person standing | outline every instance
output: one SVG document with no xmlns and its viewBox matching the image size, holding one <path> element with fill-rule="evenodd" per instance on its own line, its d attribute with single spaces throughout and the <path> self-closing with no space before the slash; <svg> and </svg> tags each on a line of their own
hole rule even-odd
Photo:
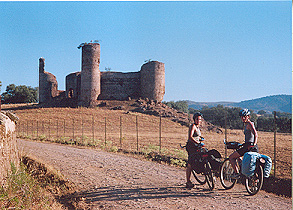
<svg viewBox="0 0 293 210">
<path fill-rule="evenodd" d="M 253 122 L 250 119 L 250 112 L 248 109 L 244 109 L 239 112 L 239 115 L 244 124 L 244 128 L 245 142 L 242 146 L 242 147 L 238 149 L 229 156 L 229 160 L 234 170 L 234 174 L 232 174 L 231 178 L 236 179 L 240 178 L 239 168 L 238 168 L 236 163 L 236 159 L 243 156 L 246 152 L 252 151 L 254 152 L 258 152 L 258 148 L 257 141 L 258 135 Z"/>
<path fill-rule="evenodd" d="M 196 150 L 198 144 L 201 144 L 200 140 L 201 136 L 201 132 L 199 127 L 202 121 L 203 115 L 199 112 L 198 112 L 193 115 L 193 117 L 194 123 L 190 125 L 188 135 L 188 139 L 186 147 L 186 149 L 188 153 L 188 160 L 186 170 L 186 180 L 187 180 L 186 184 L 186 188 L 188 188 L 190 189 L 194 187 L 194 185 L 190 180 L 192 168 L 193 163 L 195 162 Z"/>
</svg>

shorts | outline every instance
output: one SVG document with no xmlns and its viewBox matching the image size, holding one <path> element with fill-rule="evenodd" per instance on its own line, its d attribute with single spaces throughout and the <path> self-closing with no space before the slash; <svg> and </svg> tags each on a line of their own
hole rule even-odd
<svg viewBox="0 0 293 210">
<path fill-rule="evenodd" d="M 236 150 L 239 154 L 241 156 L 242 156 L 247 152 L 251 152 L 249 151 L 254 152 L 258 152 L 258 145 L 256 145 L 252 147 L 251 148 L 251 143 L 247 142 L 249 143 L 244 143 L 242 147 Z"/>
<path fill-rule="evenodd" d="M 188 153 L 188 159 L 187 163 L 192 164 L 193 161 L 195 157 L 196 150 L 196 146 L 193 142 L 189 141 L 188 141 L 186 145 L 186 149 Z"/>
<path fill-rule="evenodd" d="M 196 152 L 197 148 L 196 144 L 190 141 L 188 141 L 186 147 L 186 149 L 188 153 L 188 159 L 187 163 L 188 163 L 192 165 L 193 165 L 196 157 L 198 153 Z"/>
</svg>

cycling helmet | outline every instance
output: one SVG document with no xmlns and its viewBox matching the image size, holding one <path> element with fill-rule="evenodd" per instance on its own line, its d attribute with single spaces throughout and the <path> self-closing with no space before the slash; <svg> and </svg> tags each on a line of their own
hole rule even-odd
<svg viewBox="0 0 293 210">
<path fill-rule="evenodd" d="M 250 111 L 248 109 L 244 109 L 240 111 L 239 114 L 240 117 L 245 116 L 246 116 L 250 115 Z"/>
<path fill-rule="evenodd" d="M 199 116 L 203 117 L 203 114 L 199 112 L 196 112 L 193 116 L 193 120 L 195 120 L 195 118 Z"/>
</svg>

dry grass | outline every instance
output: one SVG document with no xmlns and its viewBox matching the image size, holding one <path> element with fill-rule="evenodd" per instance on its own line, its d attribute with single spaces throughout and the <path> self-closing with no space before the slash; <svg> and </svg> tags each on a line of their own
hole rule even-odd
<svg viewBox="0 0 293 210">
<path fill-rule="evenodd" d="M 29 108 L 33 106 L 29 105 L 24 109 L 17 109 L 14 111 L 20 119 L 18 126 L 18 135 L 22 137 L 26 137 L 34 139 L 39 139 L 48 140 L 66 143 L 70 142 L 82 145 L 86 145 L 104 147 L 105 145 L 114 151 L 118 148 L 130 150 L 137 150 L 141 151 L 150 150 L 155 150 L 159 151 L 161 139 L 161 151 L 163 153 L 183 158 L 187 157 L 186 152 L 180 148 L 179 144 L 186 144 L 188 128 L 172 121 L 162 118 L 161 125 L 161 138 L 160 137 L 160 117 L 145 115 L 138 113 L 126 113 L 120 110 L 108 110 L 97 108 Z M 292 134 L 287 134 L 277 133 L 276 176 L 280 178 L 287 178 L 291 179 L 292 157 Z M 271 132 L 259 132 L 258 144 L 260 149 L 260 153 L 270 156 L 274 162 L 274 134 Z M 220 134 L 213 132 L 203 131 L 202 134 L 206 139 L 205 143 L 207 148 L 212 149 L 217 149 L 225 157 L 225 151 L 223 141 L 225 134 Z M 243 141 L 244 135 L 242 130 L 227 130 L 227 137 L 228 141 Z M 5 104 L 1 108 L 10 108 Z M 229 150 L 228 154 L 233 151 Z"/>
<path fill-rule="evenodd" d="M 31 174 L 27 173 L 26 168 L 23 164 L 17 168 L 11 163 L 11 169 L 7 177 L 5 185 L 0 187 L 0 209 L 63 209 L 63 206 L 57 202 L 53 196 L 47 191 L 42 188 L 40 183 L 33 178 Z"/>
</svg>

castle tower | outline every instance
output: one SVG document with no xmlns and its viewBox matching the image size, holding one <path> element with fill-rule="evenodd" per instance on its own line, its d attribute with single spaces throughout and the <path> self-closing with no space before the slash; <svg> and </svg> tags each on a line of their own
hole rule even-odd
<svg viewBox="0 0 293 210">
<path fill-rule="evenodd" d="M 82 60 L 81 81 L 81 90 L 79 100 L 79 104 L 83 106 L 93 106 L 98 97 L 100 93 L 100 72 L 99 68 L 100 58 L 100 45 L 97 43 L 87 43 L 89 44 L 84 44 L 82 47 Z"/>
<path fill-rule="evenodd" d="M 48 72 L 45 72 L 45 60 L 44 58 L 40 58 L 39 61 L 39 103 L 44 103 L 50 101 L 52 98 L 57 96 L 58 94 L 58 84 L 55 76 L 52 74 Z"/>
<path fill-rule="evenodd" d="M 45 71 L 45 60 L 42 56 L 39 60 L 39 73 L 44 73 Z"/>
<path fill-rule="evenodd" d="M 44 58 L 40 58 L 39 61 L 39 103 L 43 103 L 46 102 L 44 83 L 44 78 L 43 80 L 44 75 L 43 75 L 45 71 L 45 60 Z"/>
<path fill-rule="evenodd" d="M 151 100 L 156 100 L 160 102 L 162 101 L 165 93 L 165 68 L 164 63 L 163 63 L 156 61 L 152 61 L 142 65 L 140 73 L 140 81 L 141 97 L 143 98 L 147 98 Z"/>
</svg>

